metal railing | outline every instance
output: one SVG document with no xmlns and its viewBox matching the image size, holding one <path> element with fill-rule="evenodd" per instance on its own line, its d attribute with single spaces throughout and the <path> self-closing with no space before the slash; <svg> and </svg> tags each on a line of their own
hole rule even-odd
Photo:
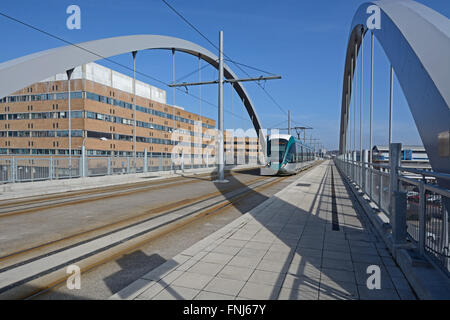
<svg viewBox="0 0 450 320">
<path fill-rule="evenodd" d="M 215 158 L 211 157 L 210 159 L 205 161 L 200 158 L 184 158 L 184 162 L 176 165 L 173 163 L 171 158 L 161 157 L 137 157 L 135 166 L 133 157 L 110 157 L 96 156 L 94 157 L 72 157 L 70 162 L 69 157 L 6 157 L 0 158 L 0 183 L 12 183 L 75 178 L 123 174 L 180 170 L 207 168 L 211 168 L 215 166 Z"/>
<path fill-rule="evenodd" d="M 449 228 L 450 220 L 449 214 L 450 206 L 450 190 L 439 185 L 444 184 L 448 186 L 450 182 L 450 175 L 411 168 L 396 166 L 394 161 L 388 165 L 350 160 L 351 156 L 342 155 L 334 159 L 336 165 L 347 179 L 352 182 L 376 204 L 379 210 L 385 213 L 392 227 L 392 233 L 397 232 L 397 240 L 401 240 L 402 230 L 404 230 L 405 240 L 410 242 L 418 248 L 420 253 L 427 257 L 429 261 L 442 269 L 450 277 L 450 259 L 449 246 L 450 232 Z M 392 163 L 394 163 L 395 169 L 391 171 Z"/>
</svg>

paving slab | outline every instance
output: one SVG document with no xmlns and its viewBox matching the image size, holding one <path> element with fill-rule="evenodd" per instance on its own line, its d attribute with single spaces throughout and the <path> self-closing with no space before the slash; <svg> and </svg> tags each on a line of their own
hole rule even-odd
<svg viewBox="0 0 450 320">
<path fill-rule="evenodd" d="M 332 161 L 325 161 L 305 173 L 288 186 L 248 212 L 196 244 L 165 264 L 115 295 L 119 299 L 243 299 L 320 300 L 387 299 L 414 299 L 415 295 L 399 268 L 395 264 L 388 250 L 382 243 L 354 202 Z M 366 285 L 369 276 L 368 267 L 375 264 L 380 268 L 382 288 L 371 290 Z"/>
</svg>

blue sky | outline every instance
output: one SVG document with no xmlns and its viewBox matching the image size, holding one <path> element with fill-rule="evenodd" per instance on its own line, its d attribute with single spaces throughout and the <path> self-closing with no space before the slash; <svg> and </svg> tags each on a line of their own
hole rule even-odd
<svg viewBox="0 0 450 320">
<path fill-rule="evenodd" d="M 224 31 L 224 50 L 233 60 L 281 75 L 284 79 L 267 82 L 264 86 L 284 110 L 291 109 L 293 125 L 305 125 L 313 127 L 312 136 L 321 139 L 327 149 L 336 149 L 338 145 L 340 107 L 345 51 L 351 20 L 356 10 L 365 0 L 318 0 L 314 1 L 292 0 L 265 1 L 257 0 L 232 0 L 222 1 L 190 0 L 167 0 L 217 45 L 219 29 Z M 212 46 L 171 11 L 159 0 L 98 0 L 94 1 L 78 0 L 3 0 L 0 11 L 75 43 L 107 37 L 134 34 L 161 34 L 187 39 L 215 52 Z M 42 50 L 64 45 L 58 41 L 0 16 L 0 31 L 3 45 L 0 51 L 0 62 Z M 389 95 L 388 89 L 389 65 L 383 51 L 377 42 L 375 52 L 374 144 L 387 144 L 388 111 Z M 406 144 L 421 144 L 420 139 L 403 95 L 396 81 L 395 86 L 394 128 L 393 133 L 394 141 Z M 167 83 L 172 81 L 172 57 L 168 51 L 154 51 L 139 52 L 137 59 L 137 69 Z M 255 104 L 264 127 L 287 127 L 287 117 L 265 94 L 255 83 L 244 83 Z M 225 89 L 225 124 L 227 128 L 250 128 L 251 124 L 240 101 L 228 84 Z M 198 59 L 176 52 L 176 80 L 198 68 Z M 72 3 L 81 7 L 82 30 L 67 30 L 66 25 L 66 9 Z M 192 112 L 200 112 L 199 101 L 177 90 L 174 103 Z M 449 17 L 450 13 L 450 2 L 446 0 L 422 0 L 421 2 Z M 217 105 L 217 86 L 202 87 L 202 98 Z M 172 89 L 139 75 L 138 79 L 167 90 L 168 103 L 172 103 Z M 202 103 L 202 115 L 217 119 L 216 107 Z M 202 72 L 202 80 L 214 80 L 217 76 L 217 71 L 207 66 Z M 111 58 L 118 62 L 132 66 L 131 53 Z M 100 63 L 121 72 L 129 74 L 127 70 L 100 60 Z M 368 111 L 368 86 L 365 87 L 364 107 Z M 195 74 L 182 81 L 197 81 L 199 75 Z M 198 87 L 190 87 L 190 93 L 198 96 Z M 261 72 L 245 69 L 253 76 L 260 76 Z M 368 133 L 365 129 L 364 146 L 368 146 Z M 368 127 L 368 113 L 365 112 L 364 128 Z M 365 70 L 368 70 L 369 58 L 366 54 Z M 239 76 L 248 77 L 233 66 Z M 364 80 L 367 86 L 369 77 L 367 71 Z"/>
</svg>

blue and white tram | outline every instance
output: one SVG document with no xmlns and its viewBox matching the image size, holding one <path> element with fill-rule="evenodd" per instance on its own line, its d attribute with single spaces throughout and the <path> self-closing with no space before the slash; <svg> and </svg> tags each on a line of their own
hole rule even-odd
<svg viewBox="0 0 450 320">
<path fill-rule="evenodd" d="M 261 175 L 289 175 L 298 173 L 303 168 L 310 165 L 315 159 L 314 151 L 310 146 L 306 145 L 299 140 L 294 138 L 294 136 L 285 134 L 279 134 L 275 135 L 271 135 L 267 137 L 267 165 L 261 169 Z"/>
</svg>

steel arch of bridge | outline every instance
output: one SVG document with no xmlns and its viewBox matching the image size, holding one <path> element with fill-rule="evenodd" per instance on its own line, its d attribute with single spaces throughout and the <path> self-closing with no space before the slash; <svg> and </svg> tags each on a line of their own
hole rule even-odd
<svg viewBox="0 0 450 320">
<path fill-rule="evenodd" d="M 4 97 L 25 87 L 54 75 L 87 63 L 129 52 L 156 49 L 174 50 L 196 56 L 210 64 L 217 69 L 219 68 L 218 57 L 201 46 L 186 40 L 173 37 L 157 35 L 131 35 L 95 40 L 42 51 L 5 62 L 0 64 L 0 97 Z M 236 82 L 233 87 L 241 99 L 249 115 L 261 143 L 265 146 L 265 140 L 261 125 L 254 106 L 247 92 L 241 83 Z M 236 74 L 224 63 L 224 78 L 229 79 L 238 79 Z"/>
<path fill-rule="evenodd" d="M 374 5 L 380 7 L 381 17 L 381 29 L 373 29 L 374 35 L 378 40 L 394 69 L 398 80 L 406 98 L 412 115 L 434 171 L 450 173 L 450 158 L 439 156 L 438 147 L 438 134 L 450 131 L 450 23 L 448 19 L 437 12 L 423 5 L 411 0 L 401 0 L 393 1 L 381 0 L 364 3 L 358 9 L 353 19 L 347 48 L 345 66 L 342 96 L 340 132 L 340 153 L 345 152 L 347 127 L 349 119 L 349 106 L 351 93 L 352 89 L 348 82 L 349 75 L 353 78 L 351 71 L 352 58 L 355 58 L 355 44 L 358 55 L 362 39 L 367 32 L 366 22 L 369 16 L 366 11 L 369 6 Z"/>
</svg>

